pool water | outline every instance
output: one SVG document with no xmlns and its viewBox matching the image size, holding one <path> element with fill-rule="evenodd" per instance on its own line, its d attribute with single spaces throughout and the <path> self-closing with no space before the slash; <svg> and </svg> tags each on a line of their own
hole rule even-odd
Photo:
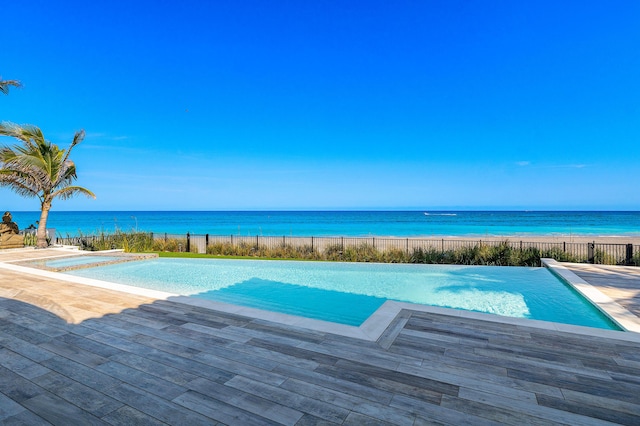
<svg viewBox="0 0 640 426">
<path fill-rule="evenodd" d="M 590 303 L 545 268 L 441 265 L 385 264 L 325 262 L 207 259 L 181 259 L 159 258 L 69 271 L 68 274 L 191 296 L 352 325 L 359 326 L 387 300 L 391 300 L 475 311 L 517 317 L 618 330 L 620 329 Z"/>
</svg>

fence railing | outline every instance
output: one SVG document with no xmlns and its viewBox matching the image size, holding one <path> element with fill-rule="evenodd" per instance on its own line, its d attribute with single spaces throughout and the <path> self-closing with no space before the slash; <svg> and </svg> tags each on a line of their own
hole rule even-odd
<svg viewBox="0 0 640 426">
<path fill-rule="evenodd" d="M 174 240 L 179 251 L 199 253 L 207 253 L 207 249 L 216 244 L 229 244 L 235 247 L 241 246 L 254 248 L 258 250 L 262 248 L 271 249 L 290 247 L 321 253 L 329 249 L 336 250 L 359 247 L 366 245 L 380 252 L 387 252 L 392 250 L 401 251 L 409 254 L 417 250 L 426 250 L 448 252 L 478 246 L 498 246 L 505 243 L 512 249 L 518 250 L 537 249 L 542 253 L 554 258 L 563 257 L 578 262 L 619 265 L 640 264 L 640 245 L 587 242 L 537 242 L 513 240 L 489 240 L 475 239 L 463 240 L 457 239 L 373 237 L 312 237 L 273 236 L 203 235 L 202 234 L 185 234 L 153 234 L 155 240 Z"/>
</svg>

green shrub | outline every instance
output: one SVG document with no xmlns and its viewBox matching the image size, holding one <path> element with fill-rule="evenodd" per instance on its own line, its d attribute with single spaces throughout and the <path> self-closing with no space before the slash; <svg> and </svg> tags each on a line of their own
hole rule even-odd
<svg viewBox="0 0 640 426">
<path fill-rule="evenodd" d="M 153 243 L 153 251 L 168 252 L 184 252 L 186 249 L 186 238 L 166 238 L 162 239 L 155 239 Z"/>
<path fill-rule="evenodd" d="M 80 249 L 92 251 L 116 249 L 121 249 L 127 252 L 145 252 L 152 251 L 155 245 L 153 237 L 151 233 L 117 231 L 113 234 L 101 233 L 98 235 L 79 236 L 79 241 Z"/>
<path fill-rule="evenodd" d="M 525 266 L 529 266 L 533 267 L 542 265 L 540 261 L 541 257 L 540 250 L 534 247 L 528 247 L 521 250 L 514 250 L 512 253 L 512 263 L 516 265 Z"/>
<path fill-rule="evenodd" d="M 454 251 L 449 250 L 445 251 L 438 250 L 434 248 L 430 248 L 426 249 L 418 248 L 413 251 L 409 258 L 409 263 L 434 264 L 442 264 L 455 263 L 454 260 L 456 255 Z"/>
<path fill-rule="evenodd" d="M 324 256 L 324 260 L 335 261 L 340 261 L 344 260 L 343 255 L 343 247 L 339 243 L 334 245 L 328 245 L 323 252 Z"/>
<path fill-rule="evenodd" d="M 353 245 L 334 244 L 326 246 L 322 251 L 309 245 L 298 246 L 284 243 L 271 247 L 261 246 L 243 241 L 235 244 L 229 241 L 209 243 L 205 252 L 210 255 L 266 258 L 360 262 L 442 264 L 513 266 L 540 266 L 540 258 L 552 258 L 561 262 L 587 262 L 586 256 L 574 256 L 557 247 L 541 250 L 535 247 L 517 247 L 506 240 L 495 243 L 483 242 L 444 251 L 434 246 L 417 248 L 410 252 L 395 248 L 382 251 L 368 243 Z M 152 234 L 146 233 L 117 231 L 112 234 L 101 232 L 96 235 L 81 235 L 77 237 L 62 239 L 66 244 L 76 244 L 85 250 L 97 250 L 122 249 L 128 252 L 186 252 L 187 238 L 160 238 L 154 239 Z M 596 263 L 607 264 L 616 264 L 616 258 L 599 249 L 594 252 Z M 25 238 L 25 245 L 35 244 L 35 235 L 27 234 Z M 636 251 L 631 263 L 640 266 L 640 252 Z"/>
<path fill-rule="evenodd" d="M 389 263 L 408 263 L 410 258 L 406 251 L 399 249 L 390 249 L 381 253 L 381 258 L 378 262 Z"/>
<path fill-rule="evenodd" d="M 463 247 L 456 250 L 452 251 L 453 263 L 467 265 L 473 265 L 481 263 L 481 248 L 478 244 L 470 247 Z"/>
<path fill-rule="evenodd" d="M 35 247 L 37 244 L 37 237 L 35 233 L 25 233 L 24 236 L 23 242 L 25 246 L 31 246 Z"/>
<path fill-rule="evenodd" d="M 235 254 L 233 245 L 229 243 L 216 242 L 216 243 L 211 244 L 207 247 L 206 252 L 208 254 L 222 256 L 230 256 Z"/>
<path fill-rule="evenodd" d="M 287 244 L 283 244 L 272 248 L 261 246 L 257 249 L 254 245 L 243 242 L 237 244 L 233 244 L 229 242 L 217 242 L 209 244 L 206 250 L 207 254 L 222 256 L 246 256 L 268 258 L 293 259 L 306 259 L 313 260 L 318 258 L 317 253 L 308 245 L 298 247 Z"/>
<path fill-rule="evenodd" d="M 512 264 L 512 255 L 513 249 L 507 241 L 502 241 L 498 245 L 490 247 L 488 261 L 487 265 L 503 266 L 507 266 Z"/>
<path fill-rule="evenodd" d="M 371 244 L 363 243 L 357 246 L 349 246 L 345 248 L 343 255 L 343 260 L 347 261 L 356 262 L 376 262 L 380 261 L 381 255 Z"/>
<path fill-rule="evenodd" d="M 581 259 L 566 252 L 559 248 L 555 247 L 555 248 L 545 250 L 541 252 L 540 257 L 543 258 L 550 258 L 560 262 L 573 262 L 577 263 L 586 261 L 586 259 Z"/>
<path fill-rule="evenodd" d="M 618 263 L 615 257 L 612 256 L 599 249 L 596 249 L 594 253 L 594 263 L 596 264 L 611 265 L 615 265 Z"/>
</svg>

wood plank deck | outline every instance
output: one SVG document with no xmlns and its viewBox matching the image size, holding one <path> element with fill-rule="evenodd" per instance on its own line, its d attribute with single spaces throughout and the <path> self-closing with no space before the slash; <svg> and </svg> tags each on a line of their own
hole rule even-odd
<svg viewBox="0 0 640 426">
<path fill-rule="evenodd" d="M 626 333 L 611 332 L 609 337 L 588 336 L 538 328 L 405 310 L 376 343 L 168 301 L 160 300 L 0 269 L 0 424 L 210 425 L 215 424 L 246 425 L 323 425 L 532 424 L 640 424 L 640 338 L 633 342 L 615 338 Z"/>
</svg>

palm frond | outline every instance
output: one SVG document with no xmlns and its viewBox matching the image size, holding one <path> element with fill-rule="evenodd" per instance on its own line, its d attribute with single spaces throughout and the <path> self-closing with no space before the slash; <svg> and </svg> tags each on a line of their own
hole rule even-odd
<svg viewBox="0 0 640 426">
<path fill-rule="evenodd" d="M 67 161 L 70 154 L 73 148 L 74 147 L 78 144 L 83 141 L 85 137 L 85 133 L 84 129 L 81 130 L 76 132 L 74 136 L 73 140 L 70 146 L 67 148 L 65 157 L 62 161 L 63 163 Z"/>
<path fill-rule="evenodd" d="M 31 176 L 20 173 L 3 170 L 0 170 L 0 186 L 5 186 L 10 188 L 20 195 L 30 197 L 37 197 L 40 189 L 37 184 L 37 180 L 33 179 Z"/>
<path fill-rule="evenodd" d="M 2 122 L 0 125 L 0 136 L 7 136 L 17 138 L 26 144 L 30 149 L 34 149 L 39 145 L 46 145 L 48 141 L 46 141 L 42 132 L 37 126 L 27 124 L 23 125 L 19 125 L 11 122 Z"/>
<path fill-rule="evenodd" d="M 7 94 L 9 93 L 9 87 L 12 86 L 17 88 L 22 86 L 22 84 L 17 80 L 0 80 L 0 92 Z"/>
<path fill-rule="evenodd" d="M 77 195 L 84 195 L 91 198 L 95 199 L 96 195 L 91 191 L 85 188 L 77 186 L 67 186 L 57 191 L 52 194 L 52 198 L 59 198 L 63 200 L 71 198 Z"/>
<path fill-rule="evenodd" d="M 43 204 L 49 206 L 54 198 L 67 199 L 79 194 L 95 198 L 95 194 L 88 189 L 72 185 L 77 178 L 76 166 L 69 157 L 71 150 L 85 138 L 85 130 L 77 131 L 68 149 L 64 150 L 46 140 L 42 132 L 38 127 L 29 125 L 18 125 L 13 123 L 5 122 L 0 124 L 0 136 L 9 136 L 20 140 L 22 144 L 0 147 L 0 186 L 8 186 L 20 195 L 39 198 Z"/>
<path fill-rule="evenodd" d="M 32 155 L 28 150 L 26 154 L 19 150 L 13 150 L 7 147 L 3 147 L 0 151 L 0 162 L 2 165 L 2 170 L 18 173 L 25 176 L 29 176 L 38 181 L 45 182 L 49 180 L 47 172 L 47 168 L 40 157 L 36 155 Z"/>
</svg>

